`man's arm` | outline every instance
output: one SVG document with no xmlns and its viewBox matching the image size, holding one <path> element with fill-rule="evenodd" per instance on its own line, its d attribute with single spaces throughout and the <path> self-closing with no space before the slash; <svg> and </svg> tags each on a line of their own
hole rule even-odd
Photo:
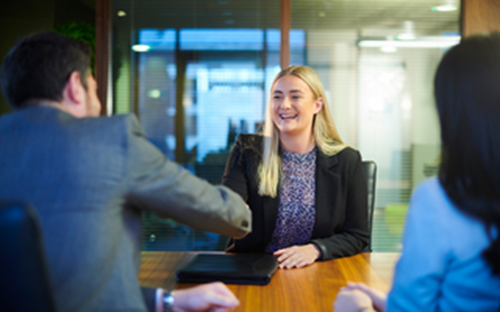
<svg viewBox="0 0 500 312">
<path fill-rule="evenodd" d="M 130 182 L 128 189 L 128 200 L 140 208 L 152 211 L 161 217 L 170 218 L 200 230 L 214 232 L 228 236 L 242 236 L 251 230 L 251 212 L 240 196 L 224 186 L 213 186 L 207 182 L 196 177 L 175 163 L 169 160 L 145 138 L 144 134 L 136 118 L 132 116 L 127 119 L 128 123 L 127 154 L 127 169 Z"/>
</svg>

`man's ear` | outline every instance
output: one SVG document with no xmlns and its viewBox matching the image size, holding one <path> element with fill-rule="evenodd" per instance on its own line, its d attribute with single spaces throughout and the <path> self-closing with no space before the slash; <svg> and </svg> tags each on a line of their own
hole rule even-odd
<svg viewBox="0 0 500 312">
<path fill-rule="evenodd" d="M 314 104 L 315 112 L 314 112 L 315 114 L 321 111 L 322 108 L 324 104 L 324 102 L 321 96 L 320 98 L 319 96 L 318 100 L 317 98 Z"/>
<path fill-rule="evenodd" d="M 86 91 L 82 83 L 81 77 L 79 71 L 73 71 L 70 76 L 67 82 L 63 91 L 63 100 L 69 104 L 78 105 L 85 104 L 86 98 Z"/>
</svg>

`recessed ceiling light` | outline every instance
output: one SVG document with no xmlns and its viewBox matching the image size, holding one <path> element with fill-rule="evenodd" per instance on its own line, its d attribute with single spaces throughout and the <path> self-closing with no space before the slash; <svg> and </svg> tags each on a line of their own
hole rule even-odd
<svg viewBox="0 0 500 312">
<path fill-rule="evenodd" d="M 397 37 L 398 40 L 413 40 L 417 37 L 412 33 L 401 33 L 403 34 L 399 34 Z"/>
<path fill-rule="evenodd" d="M 409 21 L 403 21 L 403 30 L 397 37 L 398 40 L 413 40 L 416 38 L 415 31 L 415 23 L 412 21 L 407 20 Z"/>
<path fill-rule="evenodd" d="M 392 53 L 397 52 L 397 48 L 391 45 L 385 45 L 380 48 L 381 51 L 385 53 Z"/>
<path fill-rule="evenodd" d="M 120 9 L 117 13 L 117 16 L 121 17 L 125 17 L 127 14 L 125 11 L 121 10 Z"/>
<path fill-rule="evenodd" d="M 456 5 L 448 4 L 444 5 L 436 6 L 432 7 L 432 11 L 448 12 L 455 11 L 458 9 Z"/>
<path fill-rule="evenodd" d="M 448 48 L 455 45 L 459 43 L 460 39 L 460 36 L 442 36 L 438 37 L 419 37 L 418 39 L 410 41 L 388 40 L 384 40 L 362 39 L 358 41 L 358 46 L 363 48 L 376 47 L 381 48 L 387 46 L 391 46 L 397 48 Z"/>
<path fill-rule="evenodd" d="M 132 46 L 132 50 L 136 52 L 145 52 L 149 51 L 151 47 L 149 45 L 137 44 Z"/>
<path fill-rule="evenodd" d="M 157 89 L 152 89 L 147 92 L 149 98 L 157 99 L 161 97 L 161 91 Z"/>
</svg>

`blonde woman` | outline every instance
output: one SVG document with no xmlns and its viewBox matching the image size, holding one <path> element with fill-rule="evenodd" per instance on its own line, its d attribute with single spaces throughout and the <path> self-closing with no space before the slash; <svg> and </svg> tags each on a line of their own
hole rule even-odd
<svg viewBox="0 0 500 312">
<path fill-rule="evenodd" d="M 319 259 L 324 260 L 353 255 L 359 252 L 367 245 L 369 238 L 367 211 L 367 184 L 359 152 L 343 144 L 335 128 L 320 79 L 311 68 L 304 66 L 292 66 L 281 71 L 272 84 L 270 101 L 267 108 L 263 135 L 240 135 L 227 163 L 222 183 L 240 194 L 246 201 L 253 213 L 253 231 L 242 239 L 229 239 L 226 250 L 233 252 L 268 252 L 277 256 L 280 268 L 297 268 L 309 265 Z"/>
</svg>

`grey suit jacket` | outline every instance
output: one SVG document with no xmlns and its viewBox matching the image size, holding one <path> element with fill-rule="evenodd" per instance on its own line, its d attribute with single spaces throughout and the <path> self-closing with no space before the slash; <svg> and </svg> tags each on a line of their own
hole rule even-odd
<svg viewBox="0 0 500 312">
<path fill-rule="evenodd" d="M 251 229 L 251 214 L 240 196 L 223 186 L 215 187 L 193 176 L 187 171 L 167 159 L 151 144 L 147 141 L 137 120 L 132 114 L 105 118 L 92 118 L 78 119 L 54 108 L 42 107 L 33 107 L 0 117 L 0 199 L 16 199 L 31 202 L 36 208 L 40 216 L 46 252 L 57 304 L 60 311 L 146 311 L 146 304 L 137 279 L 140 262 L 140 252 L 141 210 L 149 210 L 162 217 L 171 218 L 198 229 L 216 232 L 229 236 L 238 236 Z"/>
</svg>

